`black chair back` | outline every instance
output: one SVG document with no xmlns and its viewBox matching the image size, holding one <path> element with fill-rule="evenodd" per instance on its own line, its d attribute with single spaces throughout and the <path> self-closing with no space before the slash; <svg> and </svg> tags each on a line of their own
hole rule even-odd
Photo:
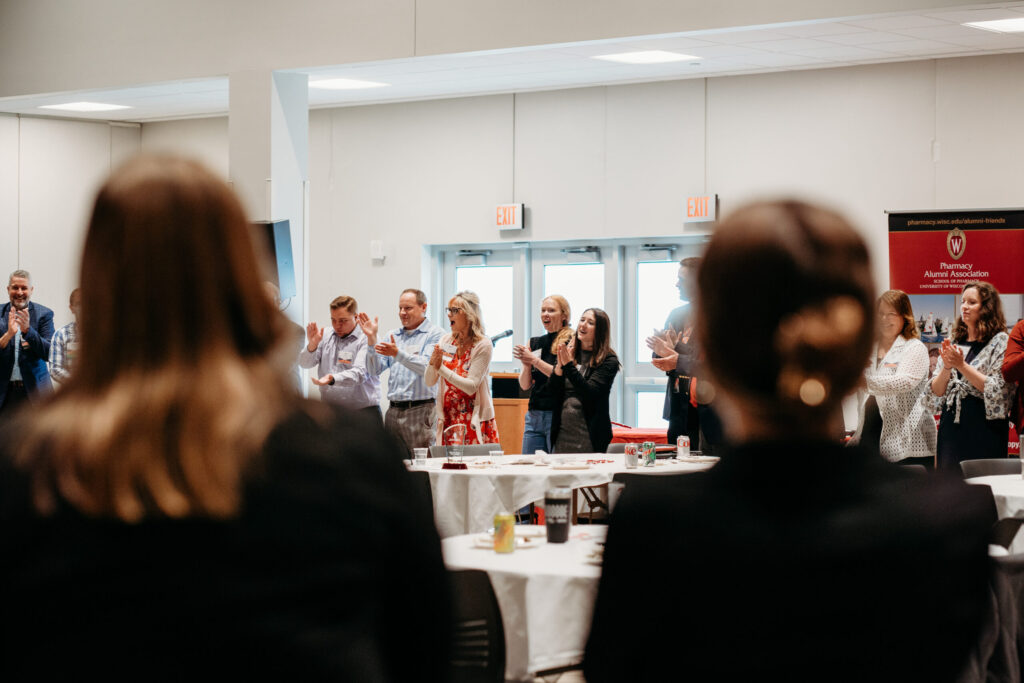
<svg viewBox="0 0 1024 683">
<path fill-rule="evenodd" d="M 1020 475 L 1022 471 L 1020 458 L 1015 457 L 1004 458 L 965 460 L 960 463 L 961 469 L 965 479 L 984 476 L 1016 474 Z"/>
<path fill-rule="evenodd" d="M 452 683 L 499 683 L 504 680 L 506 647 L 503 625 L 499 606 L 487 573 L 480 570 L 462 570 L 449 572 L 454 600 L 454 632 L 451 665 Z"/>
<path fill-rule="evenodd" d="M 432 491 L 429 474 L 427 471 L 418 470 L 409 472 L 410 476 L 414 479 L 416 487 L 429 503 L 429 509 L 433 511 L 433 500 Z"/>
</svg>

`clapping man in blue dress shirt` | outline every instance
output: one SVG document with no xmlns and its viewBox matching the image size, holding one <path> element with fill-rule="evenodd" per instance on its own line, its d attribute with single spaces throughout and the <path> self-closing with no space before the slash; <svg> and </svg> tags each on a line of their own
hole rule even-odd
<svg viewBox="0 0 1024 683">
<path fill-rule="evenodd" d="M 299 367 L 318 369 L 311 377 L 313 384 L 319 387 L 322 400 L 356 410 L 365 411 L 381 419 L 379 400 L 379 381 L 376 374 L 367 369 L 367 340 L 357 326 L 358 307 L 355 299 L 349 296 L 338 296 L 330 304 L 332 332 L 325 336 L 325 330 L 313 322 L 308 323 L 306 332 L 308 342 L 299 355 Z"/>
<path fill-rule="evenodd" d="M 358 320 L 369 346 L 368 365 L 370 371 L 378 375 L 386 369 L 390 369 L 388 384 L 389 407 L 385 417 L 385 428 L 400 438 L 409 449 L 430 446 L 433 440 L 435 409 L 435 387 L 426 386 L 423 376 L 434 347 L 439 341 L 442 330 L 426 319 L 427 302 L 426 295 L 418 289 L 406 289 L 401 293 L 399 301 L 399 317 L 402 325 L 391 332 L 387 340 L 377 341 L 378 318 L 371 319 L 364 313 L 359 314 Z"/>
</svg>

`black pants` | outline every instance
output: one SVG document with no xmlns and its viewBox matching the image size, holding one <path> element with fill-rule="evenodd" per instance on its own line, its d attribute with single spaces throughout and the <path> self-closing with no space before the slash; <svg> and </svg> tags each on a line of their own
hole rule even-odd
<svg viewBox="0 0 1024 683">
<path fill-rule="evenodd" d="M 378 404 L 374 406 L 369 406 L 361 409 L 360 408 L 358 412 L 364 413 L 368 415 L 372 415 L 383 427 L 384 422 L 383 419 L 383 415 Z"/>
<path fill-rule="evenodd" d="M 0 422 L 7 420 L 15 413 L 17 409 L 28 401 L 27 390 L 22 382 L 9 382 L 4 400 L 0 406 Z"/>
<path fill-rule="evenodd" d="M 685 435 L 689 437 L 691 450 L 700 450 L 700 419 L 698 410 L 688 402 L 684 404 L 680 400 L 680 404 L 675 405 L 670 417 L 667 435 L 667 444 L 675 445 L 678 436 Z"/>
</svg>

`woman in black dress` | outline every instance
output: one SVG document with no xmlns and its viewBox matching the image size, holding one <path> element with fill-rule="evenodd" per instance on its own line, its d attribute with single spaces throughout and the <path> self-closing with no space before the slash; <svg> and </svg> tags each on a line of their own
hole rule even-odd
<svg viewBox="0 0 1024 683">
<path fill-rule="evenodd" d="M 592 308 L 586 310 L 580 318 L 574 339 L 567 345 L 558 347 L 556 367 L 549 381 L 556 408 L 553 415 L 551 437 L 554 453 L 604 453 L 611 440 L 612 433 L 609 409 L 609 397 L 612 385 L 620 367 L 617 356 L 610 346 L 610 319 L 602 309 Z"/>
<path fill-rule="evenodd" d="M 931 392 L 924 394 L 927 405 L 935 412 L 941 411 L 937 445 L 937 464 L 938 468 L 957 469 L 962 460 L 1006 457 L 1008 449 L 1008 417 L 1015 385 L 1005 381 L 1001 371 L 1008 338 L 1004 316 L 998 292 L 990 283 L 973 282 L 963 286 L 961 298 L 961 314 L 953 328 L 950 338 L 942 341 L 941 356 L 931 383 Z"/>
</svg>

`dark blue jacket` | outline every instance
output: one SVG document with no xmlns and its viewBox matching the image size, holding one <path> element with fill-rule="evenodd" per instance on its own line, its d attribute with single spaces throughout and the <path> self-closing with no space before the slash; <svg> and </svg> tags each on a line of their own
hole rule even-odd
<svg viewBox="0 0 1024 683">
<path fill-rule="evenodd" d="M 51 382 L 47 364 L 51 342 L 54 332 L 53 311 L 46 307 L 29 301 L 28 309 L 30 317 L 29 331 L 22 336 L 22 345 L 19 356 L 19 365 L 22 377 L 30 397 L 51 391 Z M 14 340 L 5 349 L 0 349 L 0 406 L 4 402 L 14 363 L 15 353 Z M 9 302 L 0 307 L 0 337 L 7 332 L 9 314 L 11 306 Z"/>
</svg>

